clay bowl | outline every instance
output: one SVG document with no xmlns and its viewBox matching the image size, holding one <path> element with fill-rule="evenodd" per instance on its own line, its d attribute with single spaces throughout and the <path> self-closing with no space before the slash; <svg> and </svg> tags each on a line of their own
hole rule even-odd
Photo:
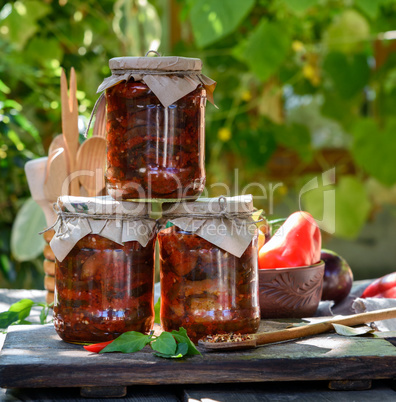
<svg viewBox="0 0 396 402">
<path fill-rule="evenodd" d="M 259 298 L 261 313 L 261 318 L 300 318 L 313 316 L 318 306 L 321 299 L 325 264 L 321 261 L 311 266 L 287 268 L 263 269 L 259 269 Z"/>
</svg>

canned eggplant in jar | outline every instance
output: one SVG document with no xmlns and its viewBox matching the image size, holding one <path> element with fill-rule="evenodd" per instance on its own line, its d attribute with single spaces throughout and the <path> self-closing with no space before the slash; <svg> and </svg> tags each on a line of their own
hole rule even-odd
<svg viewBox="0 0 396 402">
<path fill-rule="evenodd" d="M 75 343 L 91 343 L 111 340 L 128 331 L 135 331 L 147 333 L 151 330 L 154 320 L 154 248 L 156 237 L 156 223 L 146 215 L 147 206 L 141 203 L 140 211 L 121 211 L 120 205 L 109 207 L 116 202 L 108 197 L 99 197 L 92 199 L 81 197 L 61 197 L 58 201 L 58 209 L 59 224 L 51 245 L 56 258 L 54 316 L 54 326 L 59 336 L 65 341 Z M 106 213 L 102 208 L 106 198 Z M 102 212 L 97 212 L 100 205 Z"/>
<path fill-rule="evenodd" d="M 251 219 L 252 206 L 249 197 L 237 197 L 227 198 L 223 197 L 226 203 L 223 209 L 217 209 L 212 200 L 205 199 L 183 206 L 178 207 L 168 215 L 168 221 L 175 225 L 158 233 L 161 282 L 161 325 L 165 331 L 177 330 L 181 327 L 185 328 L 190 338 L 195 342 L 206 335 L 222 333 L 255 333 L 258 329 L 260 321 L 260 312 L 258 296 L 257 229 Z"/>
<path fill-rule="evenodd" d="M 99 88 L 105 90 L 107 118 L 106 128 L 107 136 L 107 167 L 105 176 L 107 192 L 115 199 L 132 200 L 142 200 L 163 199 L 168 201 L 183 199 L 193 200 L 199 197 L 204 188 L 206 178 L 204 162 L 205 158 L 205 108 L 207 95 L 213 91 L 215 83 L 201 74 L 202 62 L 198 59 L 175 57 L 125 57 L 111 59 L 109 63 L 112 73 L 111 79 Z"/>
</svg>

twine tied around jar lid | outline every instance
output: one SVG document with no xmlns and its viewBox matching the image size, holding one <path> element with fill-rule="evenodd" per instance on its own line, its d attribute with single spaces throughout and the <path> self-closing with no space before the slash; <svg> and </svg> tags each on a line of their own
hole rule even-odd
<svg viewBox="0 0 396 402">
<path fill-rule="evenodd" d="M 227 219 L 238 224 L 245 223 L 240 220 L 245 220 L 252 217 L 256 212 L 258 210 L 249 211 L 227 212 L 227 198 L 224 196 L 220 196 L 218 199 L 218 203 L 220 211 L 218 212 L 210 212 L 198 213 L 194 212 L 188 213 L 188 218 L 195 219 Z M 162 214 L 164 218 L 172 219 L 177 218 L 182 218 L 186 217 L 186 214 L 180 213 L 166 213 L 166 212 Z M 256 221 L 249 222 L 253 224 L 262 222 L 265 218 L 263 217 Z M 260 213 L 260 217 L 262 216 Z"/>
<path fill-rule="evenodd" d="M 59 228 L 62 229 L 66 220 L 68 219 L 81 218 L 85 218 L 99 220 L 105 220 L 105 226 L 109 220 L 116 220 L 134 222 L 132 221 L 150 220 L 157 221 L 151 218 L 149 214 L 140 215 L 136 216 L 121 214 L 92 214 L 77 212 L 67 212 L 62 210 L 57 203 L 53 203 L 53 211 L 57 214 L 57 218 L 54 224 L 42 231 L 38 233 L 40 235 L 50 230 L 55 228 L 58 224 L 60 224 Z M 57 231 L 54 236 L 56 237 L 60 237 L 66 234 L 67 232 Z"/>
<path fill-rule="evenodd" d="M 107 196 L 101 197 L 84 197 L 60 196 L 54 206 L 54 210 L 57 215 L 57 220 L 53 225 L 42 232 L 55 228 L 56 232 L 50 243 L 51 248 L 56 256 L 57 260 L 62 261 L 79 241 L 87 235 L 98 235 L 114 242 L 118 244 L 122 247 L 126 242 L 137 241 L 142 247 L 146 246 L 154 234 L 158 225 L 157 221 L 149 216 L 150 208 L 147 204 L 139 203 L 116 201 Z"/>
<path fill-rule="evenodd" d="M 257 228 L 256 224 L 264 219 L 255 220 L 252 216 L 257 214 L 257 210 L 253 207 L 253 199 L 252 195 L 244 195 L 246 196 L 210 198 L 203 198 L 193 201 L 170 205 L 163 205 L 163 216 L 171 223 L 182 230 L 198 236 L 206 240 L 210 243 L 222 249 L 239 258 L 241 257 L 257 234 Z"/>
<path fill-rule="evenodd" d="M 104 79 L 98 88 L 97 93 L 102 93 L 94 105 L 85 134 L 87 136 L 92 120 L 98 108 L 104 108 L 105 106 L 103 91 L 112 87 L 124 81 L 127 82 L 131 79 L 145 83 L 159 100 L 161 104 L 166 108 L 188 94 L 192 92 L 201 84 L 205 89 L 207 98 L 214 106 L 213 93 L 217 83 L 202 73 L 202 63 L 200 59 L 173 56 L 165 57 L 153 50 L 149 50 L 144 57 L 119 57 L 110 59 L 109 64 L 112 75 Z M 154 52 L 158 57 L 146 57 L 150 52 Z"/>
</svg>

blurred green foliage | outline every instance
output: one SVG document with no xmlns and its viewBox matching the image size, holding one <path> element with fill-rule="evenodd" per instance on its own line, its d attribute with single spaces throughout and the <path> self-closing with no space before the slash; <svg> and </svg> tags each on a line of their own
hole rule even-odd
<svg viewBox="0 0 396 402">
<path fill-rule="evenodd" d="M 1 167 L 0 218 L 0 286 L 42 287 L 42 257 L 20 263 L 10 251 L 11 227 L 17 213 L 29 195 L 23 167 L 27 160 L 45 155 L 52 138 L 61 131 L 59 78 L 62 66 L 68 73 L 73 65 L 77 72 L 81 133 L 94 103 L 98 84 L 109 74 L 108 58 L 126 55 L 144 55 L 148 49 L 158 49 L 163 54 L 202 58 L 204 63 L 204 73 L 219 82 L 214 97 L 219 109 L 207 106 L 206 145 L 207 188 L 211 197 L 225 192 L 223 182 L 236 194 L 252 183 L 247 189 L 257 196 L 273 182 L 275 201 L 279 202 L 290 193 L 296 194 L 294 208 L 298 208 L 298 193 L 306 182 L 324 171 L 336 166 L 336 182 L 328 188 L 336 188 L 336 237 L 353 238 L 358 234 L 372 212 L 380 207 L 382 202 L 396 204 L 392 191 L 396 181 L 393 159 L 396 149 L 393 114 L 396 106 L 396 33 L 396 2 L 391 0 L 102 0 L 20 0 L 3 3 L 0 10 L 0 160 Z M 303 195 L 303 206 L 320 218 L 324 187 Z M 270 199 L 258 200 L 256 206 L 271 214 Z"/>
</svg>

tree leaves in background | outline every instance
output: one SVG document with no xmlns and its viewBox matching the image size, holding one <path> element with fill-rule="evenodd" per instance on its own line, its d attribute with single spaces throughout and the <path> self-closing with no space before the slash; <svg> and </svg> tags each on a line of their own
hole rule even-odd
<svg viewBox="0 0 396 402">
<path fill-rule="evenodd" d="M 370 69 L 368 65 L 367 58 L 364 54 L 348 55 L 338 52 L 333 52 L 328 54 L 324 61 L 324 69 L 332 81 L 337 92 L 340 94 L 341 98 L 350 99 L 360 92 L 368 83 L 370 76 Z"/>
<path fill-rule="evenodd" d="M 320 2 L 317 0 L 284 0 L 290 10 L 298 14 L 301 14 L 305 12 L 310 8 L 318 4 Z"/>
<path fill-rule="evenodd" d="M 29 0 L 22 2 L 16 2 L 12 7 L 8 16 L 4 19 L 2 24 L 5 28 L 4 30 L 14 44 L 18 49 L 22 50 L 27 41 L 38 29 L 37 20 L 38 20 L 48 14 L 51 10 L 50 6 L 44 2 L 35 0 Z"/>
<path fill-rule="evenodd" d="M 63 53 L 58 40 L 54 38 L 47 39 L 49 38 L 34 37 L 29 43 L 24 53 L 25 57 L 28 57 L 29 59 L 36 60 L 37 64 L 44 66 L 48 66 L 51 61 L 56 60 L 62 60 Z"/>
<path fill-rule="evenodd" d="M 159 297 L 155 305 L 154 306 L 154 312 L 155 316 L 154 319 L 154 323 L 159 324 L 161 324 L 160 319 L 160 312 L 161 302 L 161 298 Z"/>
<path fill-rule="evenodd" d="M 396 128 L 396 118 L 389 118 L 386 122 L 384 128 L 380 127 L 373 119 L 366 118 L 358 121 L 353 128 L 354 141 L 351 152 L 356 163 L 365 171 L 377 179 L 382 183 L 389 186 L 396 183 L 396 170 L 395 166 L 396 144 L 395 138 Z"/>
<path fill-rule="evenodd" d="M 278 22 L 273 22 L 266 20 L 262 20 L 249 37 L 242 45 L 235 48 L 234 53 L 235 56 L 246 63 L 254 74 L 264 82 L 273 75 L 278 69 L 288 54 L 291 47 L 291 40 L 286 26 Z"/>
<path fill-rule="evenodd" d="M 328 28 L 324 35 L 324 43 L 330 51 L 337 51 L 349 54 L 356 52 L 360 52 L 365 46 L 366 41 L 370 35 L 370 27 L 366 19 L 358 12 L 352 9 L 347 9 L 340 14 L 336 14 L 331 24 Z"/>
<path fill-rule="evenodd" d="M 46 220 L 41 208 L 39 206 L 33 199 L 29 198 L 18 212 L 12 228 L 11 239 L 11 251 L 16 260 L 21 261 L 27 261 L 35 258 L 43 252 L 43 248 L 45 244 L 44 238 L 37 233 L 46 228 Z"/>
<path fill-rule="evenodd" d="M 342 176 L 339 180 L 336 186 L 328 185 L 316 188 L 300 195 L 304 209 L 312 214 L 315 219 L 322 222 L 320 228 L 342 238 L 350 239 L 357 236 L 365 223 L 371 209 L 371 205 L 365 188 L 362 182 L 352 176 Z M 334 205 L 330 198 L 327 199 L 326 211 L 324 207 L 326 192 L 330 190 L 335 190 L 335 194 Z M 335 226 L 335 233 L 331 230 Z"/>
<path fill-rule="evenodd" d="M 251 10 L 256 0 L 246 0 L 242 1 L 238 0 L 196 0 L 190 11 L 190 19 L 196 43 L 199 47 L 205 47 L 224 37 L 234 31 Z"/>
<path fill-rule="evenodd" d="M 298 154 L 302 161 L 309 163 L 313 157 L 313 151 L 311 141 L 311 136 L 309 131 L 307 127 L 302 125 L 296 124 L 290 125 L 278 125 L 274 131 L 275 138 L 277 143 L 295 151 Z"/>
<path fill-rule="evenodd" d="M 150 2 L 143 0 L 117 0 L 114 5 L 114 10 L 115 14 L 113 22 L 113 29 L 119 39 L 122 43 L 126 54 L 136 56 L 144 56 L 148 50 L 157 50 L 160 44 L 161 34 L 161 23 L 156 8 Z"/>
<path fill-rule="evenodd" d="M 377 17 L 382 0 L 358 0 L 356 2 L 355 0 L 356 7 L 366 14 L 369 18 L 374 19 Z"/>
</svg>

